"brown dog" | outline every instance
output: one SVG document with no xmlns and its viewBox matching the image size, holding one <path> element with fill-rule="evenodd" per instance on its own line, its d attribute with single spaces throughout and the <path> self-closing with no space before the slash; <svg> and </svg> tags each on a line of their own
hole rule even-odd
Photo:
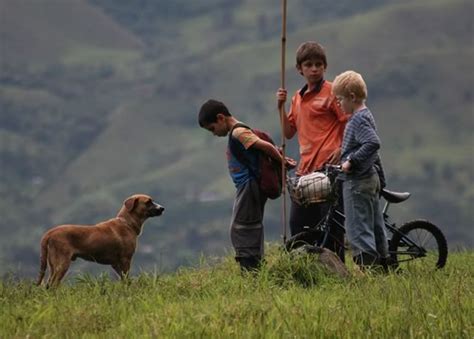
<svg viewBox="0 0 474 339">
<path fill-rule="evenodd" d="M 116 218 L 111 219 L 92 226 L 70 225 L 63 225 L 55 227 L 44 234 L 41 241 L 40 272 L 36 285 L 40 285 L 45 275 L 47 264 L 49 265 L 50 273 L 46 288 L 53 287 L 58 285 L 66 273 L 72 261 L 79 257 L 86 260 L 112 266 L 115 271 L 123 278 L 128 274 L 130 268 L 132 257 L 136 249 L 137 239 L 141 232 L 143 223 L 147 218 L 161 215 L 165 211 L 163 207 L 153 201 L 150 196 L 137 194 L 126 199 Z"/>
</svg>

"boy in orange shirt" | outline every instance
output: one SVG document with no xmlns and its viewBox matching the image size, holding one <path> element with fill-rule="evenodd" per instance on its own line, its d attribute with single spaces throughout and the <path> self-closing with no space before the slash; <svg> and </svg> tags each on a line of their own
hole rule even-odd
<svg viewBox="0 0 474 339">
<path fill-rule="evenodd" d="M 306 79 L 306 84 L 293 95 L 290 110 L 287 115 L 284 107 L 287 97 L 287 90 L 280 88 L 277 92 L 278 109 L 283 108 L 284 116 L 284 133 L 286 138 L 291 139 L 298 133 L 300 159 L 296 175 L 301 176 L 323 169 L 325 164 L 338 164 L 340 160 L 342 139 L 347 118 L 342 111 L 331 91 L 331 83 L 323 79 L 327 68 L 327 60 L 325 52 L 322 46 L 316 42 L 308 41 L 299 46 L 296 53 L 296 70 Z M 305 207 L 291 202 L 290 225 L 291 236 L 303 231 L 303 226 L 315 227 L 325 215 L 328 209 L 328 203 L 315 203 Z M 333 241 L 328 241 L 327 248 L 333 251 L 344 261 L 344 232 L 334 225 L 331 229 L 331 237 Z"/>
</svg>

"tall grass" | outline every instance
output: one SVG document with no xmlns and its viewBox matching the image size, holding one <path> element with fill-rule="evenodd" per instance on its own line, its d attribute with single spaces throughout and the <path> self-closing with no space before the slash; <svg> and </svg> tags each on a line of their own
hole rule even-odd
<svg viewBox="0 0 474 339">
<path fill-rule="evenodd" d="M 337 278 L 316 264 L 312 257 L 305 256 L 291 257 L 271 247 L 267 256 L 267 262 L 259 274 L 241 274 L 230 255 L 216 263 L 204 262 L 197 268 L 180 270 L 172 274 L 143 273 L 124 282 L 115 281 L 106 275 L 96 277 L 82 275 L 54 290 L 33 286 L 31 281 L 0 281 L 0 338 L 25 337 L 104 337 L 123 338 L 148 337 L 289 338 L 335 337 L 340 338 L 412 338 L 419 337 L 470 338 L 474 337 L 473 272 L 472 265 L 474 254 L 466 251 L 450 255 L 446 269 L 435 271 L 416 264 L 400 272 L 388 274 L 373 273 L 359 274 L 351 267 L 352 276 L 347 279 Z"/>
</svg>

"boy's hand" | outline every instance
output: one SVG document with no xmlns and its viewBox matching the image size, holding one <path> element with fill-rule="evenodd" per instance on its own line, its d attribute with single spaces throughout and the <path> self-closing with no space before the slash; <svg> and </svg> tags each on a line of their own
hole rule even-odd
<svg viewBox="0 0 474 339">
<path fill-rule="evenodd" d="M 279 88 L 276 94 L 278 106 L 278 109 L 282 109 L 281 108 L 284 104 L 286 102 L 287 96 L 287 90 L 282 88 Z"/>
<path fill-rule="evenodd" d="M 285 167 L 290 170 L 291 169 L 295 168 L 297 166 L 297 162 L 295 159 L 285 156 Z M 283 150 L 282 147 L 278 146 L 275 146 L 280 154 L 281 155 L 283 154 Z"/>
<path fill-rule="evenodd" d="M 350 161 L 346 161 L 342 164 L 342 168 L 341 168 L 344 173 L 350 173 L 351 171 L 351 163 Z"/>
<path fill-rule="evenodd" d="M 285 157 L 285 167 L 290 170 L 291 169 L 295 168 L 297 164 L 296 160 L 293 159 L 289 157 Z"/>
</svg>

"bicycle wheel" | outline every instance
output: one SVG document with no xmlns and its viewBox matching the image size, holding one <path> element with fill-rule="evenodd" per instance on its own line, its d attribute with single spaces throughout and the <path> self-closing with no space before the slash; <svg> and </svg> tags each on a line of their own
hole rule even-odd
<svg viewBox="0 0 474 339">
<path fill-rule="evenodd" d="M 446 263 L 448 253 L 447 242 L 442 232 L 437 226 L 426 220 L 414 220 L 404 224 L 394 233 L 390 242 L 389 251 L 393 262 L 398 264 L 416 259 L 423 263 L 424 266 L 440 268 L 444 267 Z"/>
<path fill-rule="evenodd" d="M 288 240 L 285 245 L 287 251 L 290 251 L 296 249 L 305 245 L 319 245 L 318 242 L 320 240 L 321 236 L 321 232 L 309 230 L 308 231 L 304 231 L 296 234 L 289 239 Z"/>
</svg>

